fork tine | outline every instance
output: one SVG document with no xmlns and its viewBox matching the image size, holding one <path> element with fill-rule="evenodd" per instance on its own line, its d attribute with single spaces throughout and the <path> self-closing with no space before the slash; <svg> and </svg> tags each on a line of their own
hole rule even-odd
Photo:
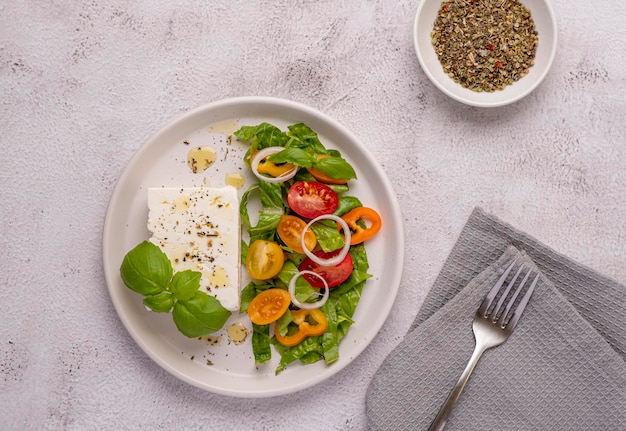
<svg viewBox="0 0 626 431">
<path fill-rule="evenodd" d="M 491 319 L 494 323 L 498 320 L 499 312 L 501 307 L 508 295 L 511 289 L 514 285 L 516 281 L 525 266 L 522 264 L 510 281 L 507 286 L 505 290 L 500 297 L 497 304 L 494 308 L 491 313 Z M 513 298 L 515 299 L 517 295 L 517 291 Z M 502 314 L 503 316 L 506 312 Z"/>
<path fill-rule="evenodd" d="M 503 328 L 506 324 L 506 318 L 509 314 L 509 312 L 514 304 L 516 300 L 523 288 L 532 272 L 532 268 L 531 267 L 523 278 L 520 284 L 511 297 L 506 306 L 505 309 L 500 316 L 498 320 L 498 324 Z M 508 293 L 508 289 L 503 296 L 500 301 L 503 302 L 504 298 Z M 513 285 L 515 279 L 513 279 L 509 288 Z M 518 276 L 522 269 L 522 268 L 519 269 Z M 495 321 L 495 314 L 494 316 L 494 323 Z"/>
<path fill-rule="evenodd" d="M 513 313 L 507 325 L 507 330 L 513 331 L 516 325 L 527 305 L 533 293 L 535 287 L 539 279 L 539 272 L 535 277 L 531 285 L 528 289 L 517 307 Z"/>
<path fill-rule="evenodd" d="M 508 275 L 514 266 L 516 261 L 514 259 L 511 263 L 494 286 L 488 293 L 485 297 L 478 310 L 477 313 L 483 317 L 487 317 L 487 313 L 493 301 L 500 289 L 504 283 Z"/>
</svg>

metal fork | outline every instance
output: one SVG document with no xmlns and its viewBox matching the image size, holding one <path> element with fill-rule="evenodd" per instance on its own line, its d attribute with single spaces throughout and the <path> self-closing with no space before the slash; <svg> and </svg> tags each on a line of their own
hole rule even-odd
<svg viewBox="0 0 626 431">
<path fill-rule="evenodd" d="M 515 290 L 510 294 L 512 288 L 522 272 L 524 265 L 520 266 L 506 286 L 502 294 L 498 296 L 509 274 L 513 269 L 516 263 L 514 260 L 507 268 L 497 282 L 485 297 L 476 314 L 473 321 L 473 329 L 476 345 L 473 353 L 463 373 L 443 404 L 434 420 L 430 426 L 428 431 L 443 430 L 446 422 L 481 356 L 487 349 L 498 346 L 505 342 L 513 331 L 517 323 L 528 303 L 539 278 L 539 274 L 537 274 L 521 299 L 515 303 L 532 273 L 532 269 L 528 270 Z M 511 314 L 511 308 L 515 305 L 517 306 Z"/>
</svg>

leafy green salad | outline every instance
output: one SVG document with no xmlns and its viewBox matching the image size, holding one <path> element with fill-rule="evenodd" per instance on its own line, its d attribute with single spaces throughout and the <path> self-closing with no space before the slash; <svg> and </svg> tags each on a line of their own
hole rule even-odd
<svg viewBox="0 0 626 431">
<path fill-rule="evenodd" d="M 329 365 L 339 359 L 339 344 L 353 323 L 353 317 L 368 277 L 368 262 L 364 241 L 376 234 L 382 222 L 375 211 L 364 207 L 357 197 L 350 195 L 349 182 L 356 179 L 355 171 L 337 150 L 327 149 L 320 141 L 316 133 L 304 124 L 292 124 L 285 133 L 267 122 L 255 126 L 244 126 L 234 133 L 236 138 L 251 145 L 243 161 L 251 168 L 259 180 L 243 194 L 240 209 L 241 218 L 249 237 L 249 242 L 242 242 L 242 261 L 255 280 L 243 288 L 240 313 L 248 313 L 253 323 L 252 344 L 256 363 L 264 363 L 271 358 L 271 344 L 281 356 L 277 374 L 295 360 L 307 364 L 323 360 Z M 302 336 L 302 322 L 297 323 L 299 312 L 316 307 L 323 314 L 325 330 L 319 335 Z M 277 290 L 288 291 L 291 283 L 292 305 L 270 308 L 265 294 L 261 304 L 254 303 L 264 292 Z M 250 199 L 258 199 L 261 207 L 256 224 L 251 223 L 248 208 Z M 314 237 L 315 245 L 307 245 L 303 232 L 306 228 Z M 322 306 L 314 307 L 323 290 L 329 295 Z M 338 217 L 348 222 L 349 232 L 338 228 Z M 265 157 L 256 155 L 267 149 L 271 155 Z M 345 257 L 337 256 L 341 250 L 345 251 Z M 289 337 L 297 338 L 295 345 Z"/>
</svg>

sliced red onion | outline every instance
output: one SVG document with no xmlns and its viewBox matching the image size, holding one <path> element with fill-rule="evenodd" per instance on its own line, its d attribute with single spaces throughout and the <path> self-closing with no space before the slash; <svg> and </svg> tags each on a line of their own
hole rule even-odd
<svg viewBox="0 0 626 431">
<path fill-rule="evenodd" d="M 284 147 L 276 146 L 268 147 L 258 151 L 252 159 L 250 163 L 252 171 L 256 177 L 266 182 L 273 183 L 279 183 L 284 182 L 294 177 L 298 170 L 294 165 L 294 168 L 283 175 L 276 177 L 271 177 L 265 176 L 258 172 L 258 167 L 261 161 L 265 158 L 280 152 L 284 150 Z"/>
<path fill-rule="evenodd" d="M 292 303 L 301 309 L 305 309 L 310 310 L 319 308 L 325 304 L 328 299 L 330 290 L 326 281 L 321 275 L 315 272 L 307 270 L 305 270 L 295 274 L 291 279 L 289 285 L 288 290 L 291 296 Z M 303 303 L 297 300 L 295 293 L 295 285 L 298 278 L 303 275 L 309 275 L 314 276 L 318 278 L 323 281 L 324 287 L 324 292 L 322 297 L 320 300 L 313 303 Z"/>
<path fill-rule="evenodd" d="M 332 214 L 325 214 L 327 215 L 322 215 L 315 218 L 310 221 L 303 230 L 301 236 L 301 244 L 306 256 L 319 265 L 324 266 L 333 266 L 337 265 L 343 261 L 350 249 L 351 234 L 348 224 L 341 218 Z M 340 253 L 328 259 L 324 259 L 315 255 L 305 247 L 305 234 L 312 224 L 323 219 L 329 219 L 339 223 L 342 227 L 344 235 L 344 245 Z"/>
</svg>

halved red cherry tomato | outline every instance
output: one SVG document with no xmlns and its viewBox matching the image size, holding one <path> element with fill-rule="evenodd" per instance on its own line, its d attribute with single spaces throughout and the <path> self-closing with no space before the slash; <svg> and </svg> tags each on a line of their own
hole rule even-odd
<svg viewBox="0 0 626 431">
<path fill-rule="evenodd" d="M 346 179 L 339 179 L 333 178 L 321 171 L 314 168 L 307 168 L 307 171 L 317 180 L 323 183 L 327 184 L 331 184 L 338 185 L 345 184 L 349 181 Z M 317 155 L 317 159 L 328 158 L 332 156 L 324 154 Z"/>
<path fill-rule="evenodd" d="M 368 239 L 372 238 L 380 229 L 382 225 L 382 221 L 380 215 L 373 209 L 366 207 L 356 207 L 341 217 L 348 225 L 353 232 L 351 236 L 350 244 L 353 245 L 361 243 Z M 367 221 L 365 229 L 357 223 L 361 219 L 364 223 Z"/>
<path fill-rule="evenodd" d="M 280 219 L 277 228 L 277 233 L 286 246 L 299 253 L 304 253 L 301 240 L 302 232 L 306 226 L 306 222 L 296 216 L 288 215 L 283 215 Z M 304 236 L 304 242 L 306 247 L 310 252 L 314 249 L 317 243 L 316 237 L 312 230 L 308 228 Z"/>
<path fill-rule="evenodd" d="M 248 306 L 247 313 L 251 321 L 258 325 L 266 325 L 275 321 L 285 313 L 291 302 L 291 296 L 288 291 L 278 288 L 270 288 L 260 293 L 252 300 Z"/>
<path fill-rule="evenodd" d="M 284 254 L 280 246 L 274 242 L 262 240 L 256 240 L 249 247 L 246 258 L 246 267 L 249 273 L 253 278 L 261 280 L 269 279 L 277 275 L 280 271 L 284 263 Z"/>
<path fill-rule="evenodd" d="M 306 270 L 314 272 L 318 274 L 326 280 L 329 288 L 337 286 L 346 280 L 352 272 L 353 268 L 353 260 L 349 253 L 348 253 L 342 262 L 334 266 L 322 266 L 310 259 L 311 258 L 307 258 L 299 265 L 299 271 L 304 271 Z M 323 288 L 324 286 L 322 281 L 317 277 L 305 274 L 303 276 L 311 286 L 318 288 Z M 314 255 L 323 259 L 331 258 L 341 252 L 341 249 L 330 252 L 316 251 Z"/>
<path fill-rule="evenodd" d="M 315 218 L 321 215 L 331 214 L 338 208 L 338 197 L 334 190 L 322 183 L 310 181 L 301 181 L 293 184 L 288 191 L 287 199 L 289 207 L 300 216 L 311 219 Z"/>
</svg>

